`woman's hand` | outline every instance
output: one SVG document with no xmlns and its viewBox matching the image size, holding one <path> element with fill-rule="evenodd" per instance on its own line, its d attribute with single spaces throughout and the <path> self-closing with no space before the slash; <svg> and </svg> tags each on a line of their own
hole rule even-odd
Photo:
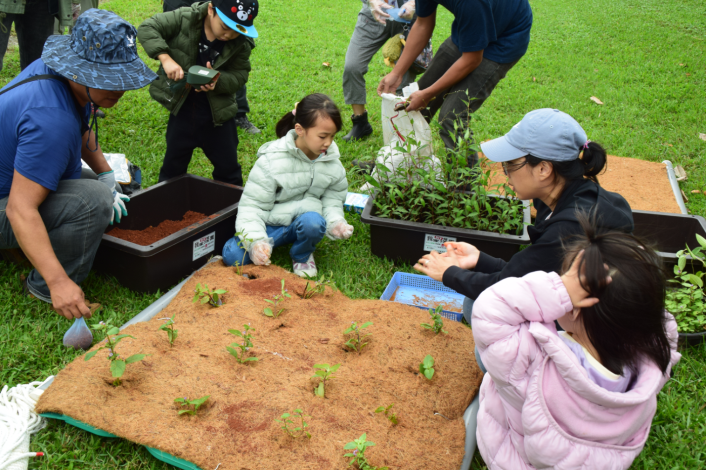
<svg viewBox="0 0 706 470">
<path fill-rule="evenodd" d="M 177 63 L 167 54 L 160 54 L 158 57 L 161 63 L 166 75 L 170 80 L 174 81 L 178 81 L 184 78 L 184 72 L 180 65 Z"/>
<path fill-rule="evenodd" d="M 458 260 L 454 253 L 447 252 L 447 254 L 442 255 L 435 251 L 432 251 L 431 253 L 421 258 L 413 267 L 417 270 L 438 281 L 442 282 L 444 272 L 451 266 L 459 266 Z"/>
<path fill-rule="evenodd" d="M 477 264 L 479 258 L 480 252 L 475 246 L 464 242 L 448 242 L 443 245 L 447 248 L 447 252 L 440 256 L 446 257 L 451 256 L 452 253 L 457 258 L 458 266 L 464 269 L 474 269 Z"/>
<path fill-rule="evenodd" d="M 565 287 L 575 309 L 586 308 L 596 305 L 600 300 L 595 297 L 589 297 L 590 294 L 582 287 L 582 282 L 585 286 L 585 264 L 580 274 L 579 267 L 584 256 L 584 249 L 575 258 L 569 270 L 560 277 Z M 608 273 L 608 266 L 604 264 L 606 271 L 606 284 L 610 283 L 612 279 Z"/>
</svg>

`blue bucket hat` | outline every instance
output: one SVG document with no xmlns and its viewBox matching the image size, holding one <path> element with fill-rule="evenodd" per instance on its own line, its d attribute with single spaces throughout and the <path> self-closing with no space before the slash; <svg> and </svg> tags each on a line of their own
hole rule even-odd
<svg viewBox="0 0 706 470">
<path fill-rule="evenodd" d="M 579 158 L 581 152 L 588 144 L 587 135 L 578 122 L 569 115 L 556 109 L 544 108 L 530 112 L 504 136 L 481 144 L 481 150 L 488 159 L 495 162 L 504 162 L 511 161 L 529 154 L 543 160 L 562 162 L 571 161 Z"/>
<path fill-rule="evenodd" d="M 42 60 L 50 68 L 64 77 L 81 85 L 97 89 L 116 91 L 135 90 L 148 85 L 159 77 L 138 57 L 136 43 L 137 31 L 132 25 L 113 12 L 100 9 L 89 9 L 78 18 L 70 36 L 54 35 L 48 38 L 43 49 Z"/>
</svg>

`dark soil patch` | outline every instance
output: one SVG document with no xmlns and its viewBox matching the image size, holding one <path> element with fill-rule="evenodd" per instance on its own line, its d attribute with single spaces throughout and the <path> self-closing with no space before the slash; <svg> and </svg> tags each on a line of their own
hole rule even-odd
<svg viewBox="0 0 706 470">
<path fill-rule="evenodd" d="M 209 216 L 198 212 L 188 211 L 181 220 L 174 221 L 172 220 L 165 220 L 155 227 L 151 226 L 142 230 L 128 230 L 117 227 L 108 232 L 109 235 L 143 246 L 147 246 L 165 238 Z"/>
</svg>

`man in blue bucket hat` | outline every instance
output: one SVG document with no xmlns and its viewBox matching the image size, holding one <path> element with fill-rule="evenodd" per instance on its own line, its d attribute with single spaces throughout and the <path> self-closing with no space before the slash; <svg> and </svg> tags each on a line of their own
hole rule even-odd
<svg viewBox="0 0 706 470">
<path fill-rule="evenodd" d="M 103 233 L 107 225 L 127 214 L 124 203 L 128 198 L 116 192 L 114 175 L 104 157 L 98 142 L 98 126 L 95 118 L 88 124 L 92 109 L 113 107 L 126 91 L 142 88 L 158 77 L 138 57 L 136 45 L 136 29 L 114 13 L 91 8 L 79 17 L 70 36 L 52 36 L 46 42 L 42 56 L 0 91 L 0 249 L 21 248 L 35 268 L 24 281 L 26 291 L 43 301 L 50 303 L 59 314 L 69 319 L 91 315 L 79 285 L 89 273 Z M 81 159 L 98 175 L 98 179 L 81 179 Z"/>
</svg>

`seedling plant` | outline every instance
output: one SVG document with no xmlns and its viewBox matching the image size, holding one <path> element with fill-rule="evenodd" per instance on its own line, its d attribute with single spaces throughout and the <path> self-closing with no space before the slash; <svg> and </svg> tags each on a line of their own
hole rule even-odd
<svg viewBox="0 0 706 470">
<path fill-rule="evenodd" d="M 244 328 L 242 331 L 235 329 L 230 329 L 229 332 L 243 339 L 243 343 L 241 344 L 235 342 L 230 345 L 230 347 L 226 347 L 229 353 L 236 358 L 239 363 L 243 364 L 252 361 L 258 361 L 258 357 L 246 357 L 248 351 L 253 345 L 251 340 L 252 336 L 251 331 L 256 331 L 247 324 L 243 324 Z"/>
<path fill-rule="evenodd" d="M 435 371 L 434 366 L 434 360 L 431 355 L 427 355 L 419 365 L 419 369 L 420 373 L 424 375 L 428 380 L 432 380 Z"/>
<path fill-rule="evenodd" d="M 359 438 L 351 442 L 347 443 L 344 447 L 345 450 L 352 450 L 352 452 L 346 453 L 344 457 L 352 457 L 348 465 L 350 466 L 355 465 L 360 470 L 389 470 L 388 467 L 376 467 L 369 464 L 365 456 L 365 451 L 367 448 L 376 445 L 372 442 L 368 442 L 367 439 L 366 433 L 363 433 Z"/>
<path fill-rule="evenodd" d="M 296 409 L 291 413 L 284 413 L 279 419 L 275 419 L 275 421 L 282 424 L 281 429 L 294 439 L 301 437 L 312 438 L 309 432 L 304 429 L 308 427 L 308 425 L 304 420 L 305 415 L 301 409 Z M 295 423 L 295 419 L 299 424 Z"/>
<path fill-rule="evenodd" d="M 326 381 L 336 377 L 331 374 L 337 371 L 341 364 L 336 364 L 332 366 L 328 364 L 314 364 L 315 374 L 312 378 L 317 378 L 321 379 L 321 381 L 315 390 L 315 394 L 321 398 L 325 398 L 325 385 Z"/>
<path fill-rule="evenodd" d="M 703 289 L 704 285 L 703 278 L 705 273 L 701 271 L 690 273 L 685 270 L 688 259 L 690 257 L 692 271 L 694 271 L 693 260 L 699 261 L 703 265 L 706 259 L 706 255 L 703 251 L 706 247 L 706 239 L 696 233 L 697 240 L 700 246 L 692 250 L 687 246 L 685 250 L 677 252 L 678 261 L 674 268 L 675 279 L 669 281 L 682 286 L 667 290 L 665 306 L 668 311 L 674 315 L 679 333 L 692 333 L 706 331 L 706 303 L 704 299 Z"/>
<path fill-rule="evenodd" d="M 108 359 L 110 362 L 110 367 L 111 373 L 114 379 L 113 384 L 115 386 L 121 385 L 121 378 L 125 371 L 126 365 L 143 360 L 147 354 L 135 354 L 123 359 L 116 350 L 116 346 L 125 338 L 130 338 L 135 339 L 133 336 L 125 334 L 119 334 L 119 328 L 116 327 L 109 323 L 101 321 L 97 324 L 92 325 L 93 329 L 99 331 L 105 331 L 106 338 L 104 340 L 106 344 L 97 349 L 86 354 L 85 361 L 90 360 L 99 351 L 105 349 L 109 349 Z"/>
<path fill-rule="evenodd" d="M 186 407 L 188 409 L 182 409 L 178 411 L 179 415 L 185 414 L 196 415 L 199 408 L 201 406 L 210 398 L 210 395 L 189 401 L 187 397 L 180 397 L 173 400 L 182 407 Z"/>
<path fill-rule="evenodd" d="M 338 290 L 336 285 L 332 279 L 326 279 L 324 274 L 320 279 L 313 282 L 313 284 L 310 284 L 311 281 L 307 281 L 304 292 L 303 297 L 304 299 L 308 299 L 312 298 L 315 294 L 324 294 L 325 290 L 327 286 L 331 288 L 334 292 Z"/>
<path fill-rule="evenodd" d="M 367 327 L 374 325 L 372 322 L 367 322 L 359 326 L 356 322 L 353 321 L 348 329 L 344 331 L 344 335 L 352 335 L 352 337 L 344 344 L 352 349 L 356 351 L 360 354 L 362 350 L 368 343 L 363 341 L 367 337 L 372 335 L 363 331 Z"/>
<path fill-rule="evenodd" d="M 201 304 L 209 303 L 212 307 L 218 307 L 222 305 L 222 299 L 219 297 L 223 294 L 227 293 L 227 291 L 222 289 L 209 289 L 208 285 L 204 284 L 203 286 L 199 283 L 197 285 L 195 290 L 196 294 L 193 299 L 193 303 L 200 301 Z"/>
<path fill-rule="evenodd" d="M 243 251 L 243 256 L 240 264 L 238 264 L 235 266 L 237 274 L 241 277 L 243 275 L 242 271 L 244 263 L 244 259 L 247 253 L 247 249 L 245 247 L 246 242 L 252 244 L 253 240 L 247 237 L 247 235 L 242 232 L 235 232 L 235 236 L 237 240 L 237 244 Z"/>
<path fill-rule="evenodd" d="M 273 299 L 265 299 L 266 302 L 273 304 L 274 309 L 269 307 L 264 308 L 263 312 L 266 316 L 271 317 L 276 319 L 286 308 L 278 308 L 287 298 L 291 298 L 291 296 L 285 288 L 285 282 L 283 278 L 281 281 L 281 294 L 273 295 Z"/>
<path fill-rule="evenodd" d="M 443 320 L 441 314 L 443 310 L 442 306 L 440 305 L 433 309 L 429 309 L 429 313 L 432 319 L 433 324 L 422 323 L 421 326 L 427 329 L 432 330 L 436 334 L 442 333 L 447 334 L 447 331 L 443 330 Z"/>
<path fill-rule="evenodd" d="M 391 412 L 391 408 L 395 405 L 391 404 L 386 407 L 382 406 L 377 408 L 374 413 L 384 413 L 385 417 L 391 422 L 393 426 L 398 424 L 398 419 L 396 414 Z"/>
<path fill-rule="evenodd" d="M 175 324 L 174 320 L 176 313 L 170 318 L 163 318 L 160 320 L 167 320 L 167 322 L 159 327 L 159 329 L 165 331 L 167 334 L 170 345 L 172 347 L 178 335 L 178 330 L 174 329 L 174 324 Z"/>
</svg>

